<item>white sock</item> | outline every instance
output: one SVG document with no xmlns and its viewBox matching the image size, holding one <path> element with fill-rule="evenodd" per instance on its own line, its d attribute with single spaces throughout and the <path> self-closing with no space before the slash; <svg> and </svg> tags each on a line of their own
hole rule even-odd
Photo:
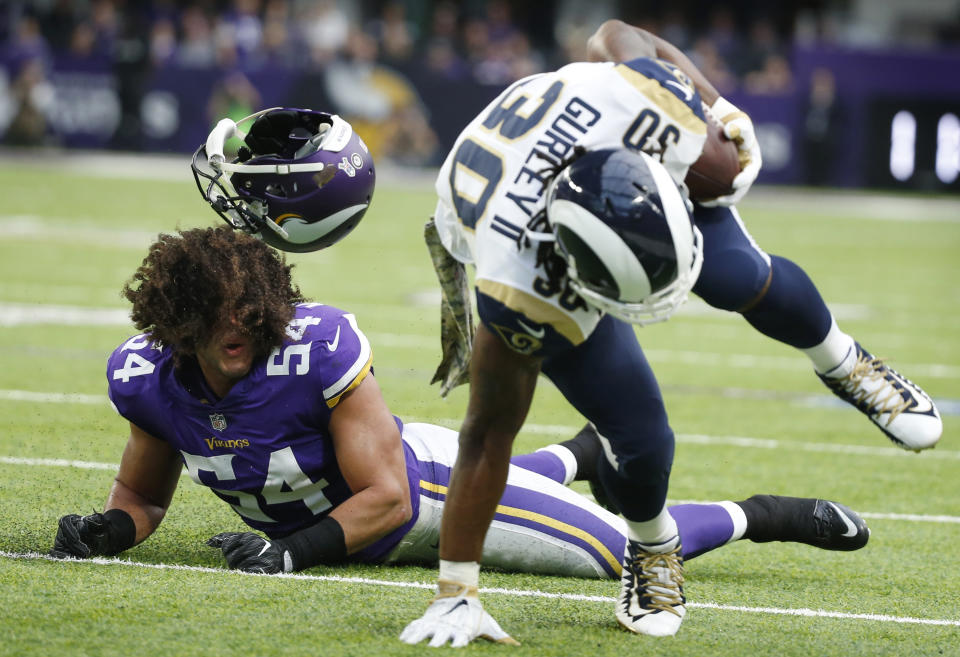
<svg viewBox="0 0 960 657">
<path fill-rule="evenodd" d="M 741 539 L 746 531 L 747 525 L 747 519 L 741 507 L 732 501 L 721 501 L 716 504 L 722 507 L 729 515 L 733 523 L 733 534 L 727 542 L 733 542 Z"/>
<path fill-rule="evenodd" d="M 839 329 L 836 321 L 832 317 L 830 331 L 821 343 L 813 347 L 801 350 L 810 359 L 818 373 L 835 378 L 840 378 L 847 375 L 852 371 L 856 361 L 856 348 L 854 339 Z"/>
<path fill-rule="evenodd" d="M 627 535 L 629 539 L 647 546 L 651 546 L 664 543 L 674 537 L 678 536 L 677 524 L 665 506 L 659 515 L 650 520 L 638 522 L 627 520 Z M 671 544 L 667 549 L 673 549 Z"/>
<path fill-rule="evenodd" d="M 551 444 L 535 451 L 544 451 L 550 453 L 559 458 L 563 465 L 565 473 L 564 479 L 562 482 L 565 486 L 570 484 L 576 476 L 578 469 L 576 458 L 570 450 L 558 444 Z"/>
</svg>

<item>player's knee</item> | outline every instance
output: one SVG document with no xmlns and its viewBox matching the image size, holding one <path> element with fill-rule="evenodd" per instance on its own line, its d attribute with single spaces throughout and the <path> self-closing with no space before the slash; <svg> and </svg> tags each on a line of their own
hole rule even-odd
<svg viewBox="0 0 960 657">
<path fill-rule="evenodd" d="M 621 478 L 631 481 L 654 485 L 668 480 L 672 466 L 674 451 L 673 436 L 671 432 L 657 440 L 646 439 L 639 444 L 635 444 L 619 450 L 615 457 L 615 462 L 610 463 Z"/>
<path fill-rule="evenodd" d="M 703 268 L 693 291 L 711 306 L 724 310 L 741 312 L 746 308 L 752 307 L 763 297 L 769 285 L 771 272 L 770 266 L 760 253 L 746 250 L 736 249 L 709 253 L 704 259 Z"/>
</svg>

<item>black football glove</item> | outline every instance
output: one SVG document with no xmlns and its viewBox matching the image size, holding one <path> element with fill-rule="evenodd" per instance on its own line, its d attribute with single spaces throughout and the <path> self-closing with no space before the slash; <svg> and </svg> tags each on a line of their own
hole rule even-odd
<svg viewBox="0 0 960 657">
<path fill-rule="evenodd" d="M 53 548 L 49 551 L 49 555 L 56 558 L 85 558 L 107 554 L 108 546 L 108 524 L 100 512 L 85 516 L 80 516 L 76 514 L 65 515 L 59 519 L 58 529 Z"/>
<path fill-rule="evenodd" d="M 237 569 L 247 572 L 269 574 L 293 571 L 293 564 L 284 544 L 278 541 L 268 539 L 251 532 L 226 532 L 215 535 L 206 541 L 207 546 L 221 549 L 230 569 Z"/>
</svg>

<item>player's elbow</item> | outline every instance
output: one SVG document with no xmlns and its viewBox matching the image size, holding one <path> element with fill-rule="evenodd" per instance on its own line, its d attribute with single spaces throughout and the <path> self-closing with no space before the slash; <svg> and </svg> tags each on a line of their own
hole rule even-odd
<svg viewBox="0 0 960 657">
<path fill-rule="evenodd" d="M 612 61 L 617 62 L 626 61 L 641 56 L 653 56 L 656 50 L 653 41 L 652 35 L 643 29 L 632 26 L 618 19 L 608 19 L 602 23 L 588 39 L 587 44 L 587 61 Z"/>
<path fill-rule="evenodd" d="M 601 24 L 590 38 L 590 40 L 596 40 L 603 42 L 616 37 L 630 31 L 635 29 L 622 20 L 613 18 L 606 20 Z"/>
<path fill-rule="evenodd" d="M 610 19 L 603 22 L 593 34 L 588 38 L 587 45 L 587 57 L 588 61 L 607 61 L 610 49 L 608 45 L 613 35 L 627 25 L 618 19 Z"/>
<path fill-rule="evenodd" d="M 402 482 L 397 482 L 388 487 L 384 492 L 384 504 L 385 508 L 384 519 L 387 525 L 391 528 L 399 527 L 409 521 L 412 517 L 413 513 L 409 490 L 405 480 Z"/>
</svg>

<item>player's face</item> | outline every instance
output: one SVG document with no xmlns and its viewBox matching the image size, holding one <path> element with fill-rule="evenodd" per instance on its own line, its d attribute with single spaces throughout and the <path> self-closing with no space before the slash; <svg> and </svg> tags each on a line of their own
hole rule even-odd
<svg viewBox="0 0 960 657">
<path fill-rule="evenodd" d="M 197 349 L 197 360 L 208 384 L 219 397 L 225 396 L 232 386 L 249 372 L 254 358 L 254 347 L 250 338 L 233 320 L 222 322 L 215 327 L 210 340 Z"/>
</svg>

